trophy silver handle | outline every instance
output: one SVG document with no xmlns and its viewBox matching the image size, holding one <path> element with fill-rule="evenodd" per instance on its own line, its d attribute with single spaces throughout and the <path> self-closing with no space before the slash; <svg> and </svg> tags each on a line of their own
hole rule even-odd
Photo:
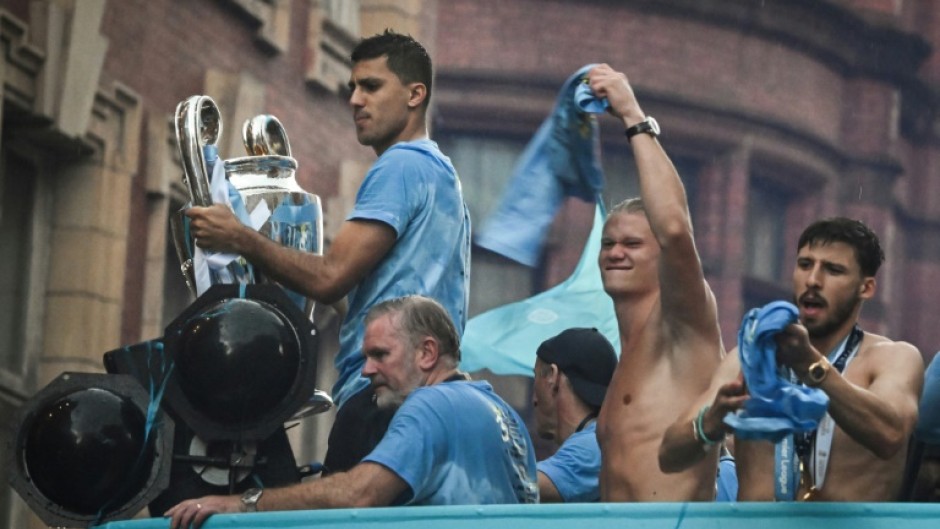
<svg viewBox="0 0 940 529">
<path fill-rule="evenodd" d="M 274 155 L 291 157 L 291 151 L 286 131 L 281 123 L 275 116 L 264 114 L 245 121 L 242 130 L 242 137 L 248 156 L 259 156 Z"/>
<path fill-rule="evenodd" d="M 216 145 L 221 135 L 222 125 L 220 112 L 214 101 L 209 96 L 193 96 L 178 104 L 175 119 L 177 142 L 184 173 L 184 177 L 193 205 L 200 206 L 208 206 L 212 204 L 209 184 L 210 180 L 203 148 L 208 145 Z"/>
<path fill-rule="evenodd" d="M 194 243 L 187 235 L 185 226 L 187 221 L 185 214 L 185 207 L 171 214 L 169 219 L 170 235 L 180 263 L 180 269 L 189 290 L 194 297 L 198 296 L 196 285 L 193 257 L 191 251 Z"/>
</svg>

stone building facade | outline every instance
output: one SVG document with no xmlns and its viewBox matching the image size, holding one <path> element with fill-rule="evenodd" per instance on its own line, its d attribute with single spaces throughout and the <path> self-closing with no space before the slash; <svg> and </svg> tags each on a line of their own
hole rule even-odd
<svg viewBox="0 0 940 529">
<path fill-rule="evenodd" d="M 245 155 L 240 136 L 241 122 L 259 113 L 278 115 L 290 136 L 300 184 L 323 198 L 327 241 L 345 214 L 375 154 L 357 143 L 346 98 L 350 51 L 362 32 L 373 34 L 388 26 L 430 40 L 435 3 L 422 1 L 261 0 L 1 0 L 0 5 L 0 79 L 3 99 L 0 150 L 0 273 L 0 302 L 0 422 L 8 426 L 19 404 L 64 371 L 103 372 L 102 355 L 113 348 L 161 336 L 164 326 L 190 302 L 167 231 L 167 219 L 186 201 L 172 123 L 175 105 L 194 94 L 209 94 L 222 112 L 223 130 L 219 153 L 225 158 Z M 0 527 L 42 526 L 4 480 L 0 494 Z M 319 308 L 318 323 L 324 336 L 320 387 L 329 388 L 333 375 L 330 359 L 336 347 L 337 319 L 329 308 Z M 321 447 L 326 430 L 311 424 L 295 445 Z M 4 443 L 0 471 L 4 478 L 9 474 Z M 306 450 L 322 457 L 322 448 Z"/>
</svg>

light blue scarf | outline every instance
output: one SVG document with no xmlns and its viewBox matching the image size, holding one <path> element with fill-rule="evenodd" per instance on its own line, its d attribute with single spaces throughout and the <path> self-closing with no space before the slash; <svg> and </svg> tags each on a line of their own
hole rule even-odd
<svg viewBox="0 0 940 529">
<path fill-rule="evenodd" d="M 788 370 L 777 365 L 775 335 L 791 323 L 797 321 L 798 310 L 792 303 L 777 301 L 758 309 L 752 309 L 746 314 L 738 335 L 738 343 L 741 367 L 750 397 L 736 414 L 728 414 L 723 420 L 734 429 L 736 437 L 747 440 L 766 440 L 777 442 L 790 433 L 813 431 L 827 410 L 829 397 L 821 390 L 791 382 Z"/>
</svg>

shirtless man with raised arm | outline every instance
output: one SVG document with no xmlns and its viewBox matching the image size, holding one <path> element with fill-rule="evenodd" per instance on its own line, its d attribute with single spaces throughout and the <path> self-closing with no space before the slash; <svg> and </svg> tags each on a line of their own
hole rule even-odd
<svg viewBox="0 0 940 529">
<path fill-rule="evenodd" d="M 825 501 L 896 501 L 901 488 L 909 438 L 915 424 L 924 374 L 923 358 L 914 346 L 861 330 L 856 324 L 863 302 L 875 296 L 875 276 L 884 256 L 876 236 L 860 221 L 843 218 L 821 219 L 807 228 L 799 238 L 797 259 L 793 272 L 793 294 L 799 310 L 799 322 L 790 325 L 777 335 L 777 362 L 789 367 L 803 383 L 820 388 L 830 397 L 828 411 L 835 425 L 830 436 L 817 432 L 795 445 L 804 470 L 794 499 Z M 708 391 L 666 432 L 659 459 L 664 469 L 677 471 L 695 463 L 703 454 L 701 439 L 694 439 L 691 421 L 705 405 L 711 405 L 702 416 L 702 435 L 709 440 L 718 440 L 733 431 L 721 420 L 729 412 L 739 409 L 748 398 L 742 379 L 738 352 L 734 349 L 723 362 Z M 775 446 L 767 441 L 735 441 L 740 501 L 771 501 L 784 493 L 774 484 L 780 481 L 775 469 Z M 842 373 L 836 368 L 844 352 L 847 362 Z"/>
<path fill-rule="evenodd" d="M 601 64 L 589 72 L 590 85 L 596 96 L 608 98 L 611 113 L 624 123 L 638 169 L 641 200 L 633 199 L 613 208 L 605 224 L 599 261 L 604 287 L 613 300 L 620 330 L 621 356 L 599 415 L 597 431 L 602 457 L 600 488 L 602 501 L 671 501 L 712 500 L 714 496 L 718 449 L 680 474 L 663 474 L 656 460 L 664 431 L 704 392 L 723 354 L 714 296 L 705 281 L 694 241 L 686 194 L 676 170 L 656 139 L 658 125 L 643 113 L 625 75 Z"/>
</svg>

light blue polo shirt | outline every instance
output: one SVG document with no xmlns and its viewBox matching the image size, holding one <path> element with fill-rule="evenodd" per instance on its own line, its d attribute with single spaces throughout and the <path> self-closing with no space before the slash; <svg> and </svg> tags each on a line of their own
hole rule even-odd
<svg viewBox="0 0 940 529">
<path fill-rule="evenodd" d="M 339 407 L 350 397 L 368 386 L 369 380 L 360 376 L 364 361 L 361 351 L 364 331 L 363 321 L 369 308 L 385 300 L 408 295 L 422 295 L 435 299 L 446 308 L 461 335 L 467 320 L 470 263 L 470 219 L 456 171 L 448 158 L 441 153 L 436 143 L 427 139 L 394 144 L 380 156 L 366 176 L 359 190 L 354 208 L 347 220 L 378 220 L 392 227 L 397 235 L 397 242 L 387 255 L 349 294 L 349 310 L 340 331 L 340 349 L 334 362 L 339 376 L 333 388 L 333 399 Z"/>
</svg>

